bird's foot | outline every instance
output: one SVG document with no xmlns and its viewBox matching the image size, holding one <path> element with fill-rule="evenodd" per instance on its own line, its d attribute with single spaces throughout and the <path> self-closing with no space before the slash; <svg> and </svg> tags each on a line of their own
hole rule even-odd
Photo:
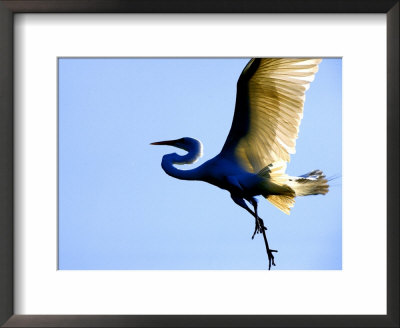
<svg viewBox="0 0 400 328">
<path fill-rule="evenodd" d="M 262 232 L 266 248 L 266 250 L 268 258 L 268 270 L 272 269 L 271 268 L 271 264 L 272 266 L 276 266 L 273 253 L 277 253 L 279 251 L 271 249 L 270 250 L 268 243 L 265 231 L 267 229 L 264 225 L 264 223 L 262 219 L 260 218 L 258 218 L 258 224 L 260 231 L 258 232 Z"/>
<path fill-rule="evenodd" d="M 268 269 L 269 270 L 271 269 L 271 265 L 273 266 L 277 266 L 276 265 L 274 261 L 274 257 L 272 253 L 275 252 L 279 252 L 276 250 L 267 249 L 268 260 L 269 264 Z"/>
<path fill-rule="evenodd" d="M 260 218 L 257 219 L 259 220 L 255 220 L 255 229 L 252 236 L 252 239 L 254 239 L 254 238 L 257 233 L 261 233 L 266 230 L 268 229 L 264 226 L 263 220 Z"/>
</svg>

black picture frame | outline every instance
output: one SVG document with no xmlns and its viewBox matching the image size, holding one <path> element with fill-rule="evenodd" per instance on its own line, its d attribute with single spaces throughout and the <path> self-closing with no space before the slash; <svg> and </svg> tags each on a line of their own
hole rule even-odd
<svg viewBox="0 0 400 328">
<path fill-rule="evenodd" d="M 399 143 L 399 0 L 199 0 L 58 0 L 0 0 L 0 187 L 0 324 L 5 327 L 191 327 L 205 326 L 210 327 L 394 327 L 399 327 Z M 13 286 L 14 282 L 13 259 L 14 166 L 13 125 L 13 39 L 14 17 L 15 13 L 385 13 L 387 18 L 387 315 L 255 315 L 203 315 L 76 315 L 14 315 Z M 370 195 L 365 196 L 367 202 Z"/>
</svg>

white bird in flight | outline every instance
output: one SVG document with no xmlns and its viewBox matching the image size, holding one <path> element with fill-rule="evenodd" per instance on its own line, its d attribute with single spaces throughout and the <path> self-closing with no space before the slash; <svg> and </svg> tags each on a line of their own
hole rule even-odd
<svg viewBox="0 0 400 328">
<path fill-rule="evenodd" d="M 263 235 L 269 262 L 268 269 L 275 264 L 273 253 L 278 251 L 269 248 L 263 220 L 258 216 L 256 196 L 261 195 L 286 214 L 290 214 L 290 210 L 294 205 L 296 196 L 326 194 L 329 187 L 323 171 L 315 170 L 298 177 L 289 176 L 285 173 L 286 163 L 290 161 L 290 154 L 295 154 L 295 146 L 303 113 L 305 94 L 313 80 L 321 59 L 311 58 L 252 58 L 245 67 L 238 80 L 235 111 L 231 129 L 221 152 L 216 156 L 193 170 L 178 170 L 173 164 L 192 164 L 202 155 L 202 145 L 200 141 L 187 137 L 179 139 L 152 143 L 152 145 L 168 145 L 183 149 L 188 152 L 184 157 L 175 153 L 164 155 L 161 164 L 164 171 L 172 177 L 185 180 L 197 180 L 204 181 L 229 191 L 234 202 L 255 217 L 255 228 L 252 238 L 259 232 Z M 252 205 L 254 210 L 250 209 L 245 201 Z"/>
</svg>

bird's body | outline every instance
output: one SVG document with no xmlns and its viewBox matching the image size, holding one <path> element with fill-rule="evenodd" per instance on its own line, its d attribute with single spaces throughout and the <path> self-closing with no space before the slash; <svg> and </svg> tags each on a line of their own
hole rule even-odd
<svg viewBox="0 0 400 328">
<path fill-rule="evenodd" d="M 246 171 L 235 163 L 218 155 L 197 168 L 198 180 L 206 182 L 233 193 L 240 193 L 243 198 L 259 195 L 261 194 L 258 185 L 262 182 L 262 178 L 252 173 Z M 239 186 L 243 189 L 239 192 L 238 187 L 232 182 L 236 181 Z"/>
<path fill-rule="evenodd" d="M 255 230 L 253 236 L 258 232 L 263 234 L 270 265 L 275 265 L 272 252 L 277 251 L 269 249 L 263 221 L 258 217 L 256 196 L 262 196 L 288 215 L 296 196 L 324 194 L 328 193 L 328 184 L 322 171 L 316 170 L 298 177 L 292 177 L 285 174 L 286 165 L 295 149 L 295 144 L 302 115 L 305 92 L 318 69 L 319 59 L 252 59 L 245 67 L 238 81 L 235 113 L 231 129 L 224 146 L 219 154 L 193 170 L 179 170 L 174 165 L 194 163 L 202 154 L 202 145 L 200 141 L 187 137 L 174 140 L 152 143 L 156 145 L 168 145 L 184 149 L 188 153 L 182 156 L 175 153 L 164 155 L 162 161 L 162 167 L 167 174 L 178 179 L 203 181 L 229 191 L 233 201 L 253 215 L 255 219 Z M 249 208 L 245 201 L 253 205 L 254 211 Z"/>
<path fill-rule="evenodd" d="M 262 194 L 261 193 L 260 185 L 263 180 L 258 175 L 248 172 L 234 162 L 219 155 L 218 155 L 198 168 L 200 172 L 213 172 L 210 174 L 203 174 L 201 180 L 209 183 L 226 190 L 233 194 L 237 194 L 244 198 L 248 198 Z"/>
</svg>

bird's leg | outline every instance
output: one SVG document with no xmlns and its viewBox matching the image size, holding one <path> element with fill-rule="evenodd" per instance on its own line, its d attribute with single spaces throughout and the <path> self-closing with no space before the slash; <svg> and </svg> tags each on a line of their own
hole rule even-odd
<svg viewBox="0 0 400 328">
<path fill-rule="evenodd" d="M 254 236 L 258 233 L 262 233 L 263 230 L 267 230 L 268 229 L 264 226 L 263 221 L 259 216 L 258 218 L 257 209 L 257 200 L 254 198 L 250 198 L 252 199 L 248 199 L 248 200 L 253 206 L 255 208 L 255 212 L 252 213 L 255 219 L 255 228 L 254 232 L 252 236 L 252 239 L 254 239 Z"/>
<path fill-rule="evenodd" d="M 279 252 L 276 250 L 271 250 L 269 247 L 265 232 L 267 229 L 264 225 L 264 223 L 262 219 L 258 217 L 257 208 L 257 202 L 255 198 L 247 199 L 253 206 L 255 210 L 254 212 L 248 207 L 243 198 L 237 196 L 233 194 L 231 194 L 231 196 L 234 202 L 246 210 L 255 217 L 256 223 L 256 230 L 260 230 L 260 232 L 262 232 L 265 244 L 269 262 L 269 268 L 268 268 L 270 271 L 271 265 L 275 266 L 274 257 L 272 253 L 275 252 Z M 254 233 L 253 236 L 254 238 Z"/>
<path fill-rule="evenodd" d="M 268 229 L 264 226 L 264 228 L 262 229 L 259 223 L 258 219 L 260 219 L 262 223 L 263 222 L 261 218 L 258 217 L 255 212 L 250 209 L 242 198 L 231 194 L 231 196 L 234 202 L 243 208 L 251 214 L 255 219 L 255 228 L 252 238 L 253 240 L 256 233 L 261 233 L 263 229 L 266 230 Z M 255 199 L 248 199 L 248 201 L 254 205 L 253 202 L 254 202 L 257 204 Z"/>
<path fill-rule="evenodd" d="M 254 236 L 258 233 L 262 233 L 263 230 L 267 230 L 268 229 L 264 226 L 263 221 L 261 218 L 257 217 L 258 216 L 255 211 L 255 213 L 253 214 L 255 218 L 255 229 L 252 236 L 252 239 L 254 239 Z"/>
<path fill-rule="evenodd" d="M 274 252 L 279 252 L 276 250 L 271 250 L 269 247 L 266 235 L 265 230 L 267 230 L 262 219 L 258 217 L 257 208 L 257 201 L 254 199 L 252 199 L 251 202 L 254 208 L 254 210 L 256 221 L 256 231 L 258 225 L 258 229 L 262 232 L 266 248 L 269 264 L 268 271 L 271 267 L 271 263 L 274 267 L 276 265 L 274 261 L 273 251 Z M 254 233 L 253 236 L 254 238 Z"/>
<path fill-rule="evenodd" d="M 238 205 L 243 208 L 247 211 L 252 215 L 255 216 L 255 214 L 247 205 L 243 199 L 243 198 L 236 196 L 232 194 L 231 193 L 231 197 L 234 202 Z"/>
<path fill-rule="evenodd" d="M 256 213 L 251 210 L 247 205 L 243 199 L 232 194 L 231 195 L 231 196 L 235 203 L 242 207 L 243 208 L 251 214 L 255 219 L 255 228 L 254 232 L 252 236 L 252 239 L 254 239 L 254 237 L 257 232 L 261 232 L 261 228 L 258 222 Z M 268 228 L 263 227 L 266 229 Z"/>
<path fill-rule="evenodd" d="M 258 233 L 262 233 L 263 230 L 267 230 L 267 229 L 263 224 L 263 220 L 260 218 L 257 219 L 255 216 L 255 229 L 252 236 L 252 239 L 254 239 L 255 235 Z M 262 222 L 262 225 L 259 223 Z"/>
</svg>

